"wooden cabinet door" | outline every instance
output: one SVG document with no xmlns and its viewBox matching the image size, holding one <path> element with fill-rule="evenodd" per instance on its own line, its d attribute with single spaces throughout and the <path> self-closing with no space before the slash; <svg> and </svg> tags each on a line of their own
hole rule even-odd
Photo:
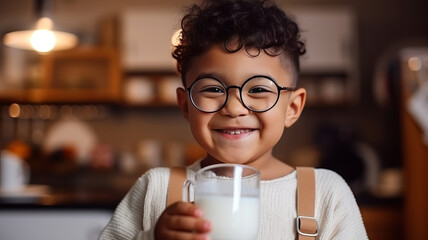
<svg viewBox="0 0 428 240">
<path fill-rule="evenodd" d="M 403 164 L 405 175 L 405 201 L 404 212 L 405 233 L 406 239 L 418 240 L 427 239 L 428 233 L 428 176 L 427 172 L 428 168 L 428 146 L 423 142 L 422 138 L 423 134 L 422 130 L 412 117 L 407 109 L 408 100 L 414 92 L 418 85 L 417 73 L 409 69 L 408 63 L 409 57 L 403 57 L 401 70 L 402 74 L 401 89 L 401 107 L 402 135 Z"/>
</svg>

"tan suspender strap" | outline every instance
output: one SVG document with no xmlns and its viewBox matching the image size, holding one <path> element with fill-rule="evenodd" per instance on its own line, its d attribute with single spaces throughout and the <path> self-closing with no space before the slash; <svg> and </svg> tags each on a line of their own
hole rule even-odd
<svg viewBox="0 0 428 240">
<path fill-rule="evenodd" d="M 187 177 L 186 168 L 184 167 L 171 167 L 170 170 L 170 175 L 168 189 L 167 197 L 167 201 L 166 205 L 167 207 L 173 203 L 177 202 L 182 200 L 182 191 L 183 185 Z"/>
<path fill-rule="evenodd" d="M 297 214 L 296 225 L 298 237 L 299 240 L 314 240 L 318 233 L 317 221 L 314 217 L 315 201 L 315 175 L 314 168 L 308 167 L 297 167 Z"/>
</svg>

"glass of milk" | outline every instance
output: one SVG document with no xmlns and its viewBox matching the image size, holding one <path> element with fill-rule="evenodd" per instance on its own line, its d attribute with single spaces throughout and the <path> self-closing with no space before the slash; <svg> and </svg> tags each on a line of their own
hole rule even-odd
<svg viewBox="0 0 428 240">
<path fill-rule="evenodd" d="M 195 205 L 199 207 L 203 212 L 203 217 L 211 222 L 212 226 L 212 230 L 210 236 L 212 240 L 253 240 L 257 239 L 259 224 L 259 196 L 260 172 L 254 168 L 248 166 L 236 164 L 214 164 L 201 169 L 195 174 L 195 180 L 187 180 L 184 186 L 184 194 L 189 200 L 190 187 L 193 186 L 193 197 Z"/>
</svg>

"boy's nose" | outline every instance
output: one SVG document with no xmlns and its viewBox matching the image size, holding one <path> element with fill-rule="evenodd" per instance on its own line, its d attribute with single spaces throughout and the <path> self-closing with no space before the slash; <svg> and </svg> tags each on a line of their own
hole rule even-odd
<svg viewBox="0 0 428 240">
<path fill-rule="evenodd" d="M 245 107 L 242 102 L 239 93 L 239 89 L 237 88 L 235 89 L 229 89 L 227 102 L 221 111 L 225 114 L 234 117 L 249 114 L 250 110 Z"/>
</svg>

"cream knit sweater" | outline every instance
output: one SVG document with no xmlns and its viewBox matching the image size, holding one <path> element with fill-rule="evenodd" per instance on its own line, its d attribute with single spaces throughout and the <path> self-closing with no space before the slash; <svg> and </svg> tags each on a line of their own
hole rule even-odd
<svg viewBox="0 0 428 240">
<path fill-rule="evenodd" d="M 150 240 L 154 239 L 154 227 L 158 218 L 164 210 L 166 203 L 167 188 L 169 179 L 169 168 L 156 168 L 150 170 L 141 176 L 118 206 L 111 220 L 100 235 L 99 240 L 108 240 L 113 239 L 118 240 L 133 239 Z M 324 240 L 361 240 L 368 239 L 356 201 L 350 189 L 344 180 L 337 174 L 329 170 L 321 169 L 316 169 L 316 199 L 315 216 L 319 222 L 319 236 L 315 239 Z M 296 211 L 296 171 L 278 179 L 261 181 L 261 222 L 258 240 L 273 240 L 296 239 L 296 229 L 295 225 Z M 190 178 L 194 178 L 194 172 L 201 168 L 199 162 L 188 167 L 187 173 Z"/>
</svg>

